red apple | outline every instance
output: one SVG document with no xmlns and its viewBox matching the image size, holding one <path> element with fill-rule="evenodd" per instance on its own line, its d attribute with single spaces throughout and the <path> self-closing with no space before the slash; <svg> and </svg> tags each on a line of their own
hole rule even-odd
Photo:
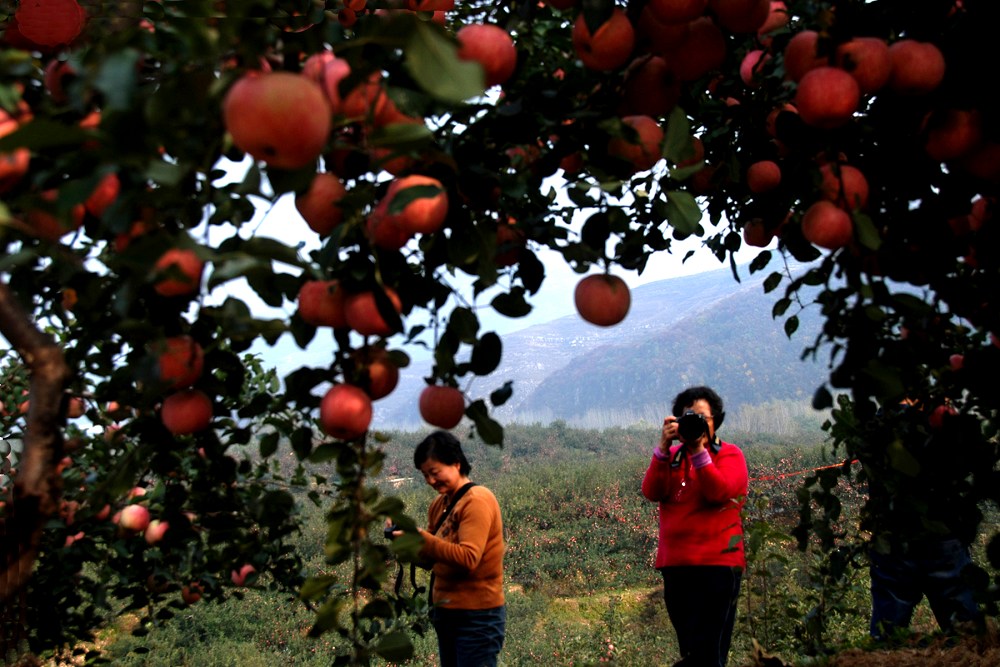
<svg viewBox="0 0 1000 667">
<path fill-rule="evenodd" d="M 460 422 L 465 410 L 465 400 L 461 391 L 455 387 L 436 385 L 429 385 L 422 390 L 419 399 L 419 411 L 423 419 L 429 424 L 447 430 L 455 427 Z"/>
<path fill-rule="evenodd" d="M 771 56 L 764 49 L 754 49 L 748 51 L 741 62 L 739 70 L 740 76 L 745 85 L 752 87 L 760 86 L 762 69 L 767 62 L 771 60 Z"/>
<path fill-rule="evenodd" d="M 75 419 L 83 416 L 86 410 L 86 406 L 82 398 L 74 396 L 70 398 L 67 407 L 67 417 L 71 419 Z"/>
<path fill-rule="evenodd" d="M 192 294 L 199 289 L 202 275 L 204 268 L 204 263 L 192 249 L 174 247 L 168 250 L 158 259 L 154 266 L 154 274 L 156 278 L 154 285 L 155 291 L 163 296 L 180 296 Z"/>
<path fill-rule="evenodd" d="M 101 217 L 108 207 L 114 202 L 118 195 L 120 190 L 120 179 L 116 173 L 107 173 L 99 182 L 95 189 L 84 202 L 84 206 L 87 212 L 96 217 Z"/>
<path fill-rule="evenodd" d="M 515 222 L 511 220 L 506 224 L 499 224 L 497 228 L 496 241 L 496 253 L 493 259 L 496 265 L 502 267 L 511 266 L 517 263 L 521 251 L 526 245 L 525 232 L 515 226 Z"/>
<path fill-rule="evenodd" d="M 395 219 L 396 223 L 410 236 L 418 233 L 429 234 L 440 230 L 447 216 L 449 201 L 440 181 L 432 177 L 418 174 L 413 174 L 392 180 L 383 199 L 385 203 L 387 216 Z"/>
<path fill-rule="evenodd" d="M 888 45 L 885 40 L 874 37 L 857 37 L 837 46 L 835 54 L 834 64 L 848 72 L 855 78 L 862 94 L 872 94 L 879 90 L 888 82 L 892 69 L 892 63 Z"/>
<path fill-rule="evenodd" d="M 123 529 L 135 532 L 145 531 L 150 522 L 150 515 L 149 511 L 145 506 L 137 504 L 129 504 L 119 512 L 117 524 Z"/>
<path fill-rule="evenodd" d="M 809 71 L 817 67 L 829 65 L 829 57 L 818 54 L 819 33 L 812 30 L 804 30 L 793 35 L 787 44 L 783 53 L 783 62 L 785 70 L 785 78 L 790 81 L 797 82 Z"/>
<path fill-rule="evenodd" d="M 811 243 L 820 247 L 833 250 L 843 247 L 850 243 L 853 237 L 853 225 L 850 214 L 833 203 L 825 200 L 820 200 L 809 207 L 803 216 L 801 223 L 803 237 Z"/>
<path fill-rule="evenodd" d="M 367 377 L 367 393 L 373 401 L 389 395 L 397 386 L 399 378 L 399 368 L 393 361 L 386 349 L 382 347 L 366 347 L 356 352 L 354 356 L 355 361 Z"/>
<path fill-rule="evenodd" d="M 980 145 L 983 137 L 982 116 L 978 109 L 969 110 L 949 108 L 929 113 L 924 123 L 925 138 L 924 149 L 931 158 L 938 161 L 947 161 L 959 159 L 969 154 Z"/>
<path fill-rule="evenodd" d="M 346 328 L 348 324 L 345 314 L 346 292 L 340 286 L 338 280 L 307 280 L 302 285 L 297 295 L 298 313 L 302 320 L 314 326 L 325 326 L 333 328 Z"/>
<path fill-rule="evenodd" d="M 708 0 L 650 0 L 648 6 L 651 12 L 661 21 L 665 23 L 679 23 L 691 21 L 703 15 L 708 7 Z"/>
<path fill-rule="evenodd" d="M 592 33 L 586 22 L 582 12 L 577 16 L 572 29 L 572 43 L 576 54 L 586 67 L 600 71 L 609 71 L 617 69 L 629 61 L 635 42 L 635 33 L 632 25 L 624 11 L 619 7 L 615 7 L 610 17 Z"/>
<path fill-rule="evenodd" d="M 700 78 L 706 74 L 721 67 L 725 60 L 727 49 L 726 38 L 719 26 L 708 16 L 703 16 L 690 22 L 681 42 L 675 47 L 664 53 L 664 56 L 681 81 L 693 81 Z"/>
<path fill-rule="evenodd" d="M 181 597 L 185 604 L 190 605 L 199 601 L 202 597 L 204 590 L 203 585 L 199 582 L 192 582 L 192 583 L 184 585 L 181 590 Z"/>
<path fill-rule="evenodd" d="M 709 8 L 715 16 L 720 26 L 731 32 L 740 34 L 751 33 L 756 33 L 766 22 L 770 13 L 770 0 L 709 0 Z"/>
<path fill-rule="evenodd" d="M 345 307 L 345 316 L 347 324 L 350 328 L 362 335 L 387 336 L 397 331 L 387 323 L 378 309 L 374 292 L 367 291 L 350 295 L 346 298 Z M 395 309 L 397 313 L 401 312 L 401 302 L 395 291 L 389 287 L 385 287 L 384 292 Z"/>
<path fill-rule="evenodd" d="M 208 427 L 212 418 L 213 406 L 210 398 L 204 392 L 194 389 L 185 389 L 172 394 L 164 399 L 161 408 L 161 419 L 165 427 L 174 435 L 186 435 L 196 433 Z"/>
<path fill-rule="evenodd" d="M 341 104 L 341 97 L 339 89 L 340 83 L 350 75 L 351 69 L 348 61 L 337 57 L 332 51 L 322 51 L 308 57 L 303 64 L 301 74 L 319 85 L 330 105 L 331 113 L 335 115 L 340 112 Z"/>
<path fill-rule="evenodd" d="M 620 277 L 608 274 L 595 274 L 586 277 L 579 281 L 575 289 L 574 298 L 576 308 L 581 317 L 586 321 L 599 326 L 612 326 L 622 321 L 629 311 L 631 299 L 629 287 Z"/>
<path fill-rule="evenodd" d="M 867 180 L 863 173 L 857 168 L 847 164 L 825 163 L 820 168 L 821 179 L 820 188 L 822 198 L 835 203 L 840 207 L 846 210 L 864 209 L 867 205 L 869 192 L 869 188 Z"/>
<path fill-rule="evenodd" d="M 632 164 L 636 172 L 649 170 L 661 159 L 664 134 L 663 130 L 657 121 L 650 116 L 640 115 L 622 117 L 622 123 L 637 134 L 636 141 L 626 136 L 610 138 L 608 145 L 608 153 Z"/>
<path fill-rule="evenodd" d="M 781 171 L 780 167 L 776 162 L 769 160 L 761 160 L 750 165 L 747 171 L 746 181 L 750 191 L 756 194 L 765 193 L 774 189 L 781 183 Z"/>
<path fill-rule="evenodd" d="M 822 66 L 810 70 L 804 74 L 798 84 L 794 103 L 804 124 L 824 129 L 832 129 L 846 124 L 857 110 L 860 100 L 860 89 L 854 77 L 844 70 L 830 66 Z"/>
<path fill-rule="evenodd" d="M 39 201 L 37 206 L 28 210 L 25 215 L 25 219 L 35 236 L 54 243 L 58 241 L 62 236 L 80 229 L 83 223 L 86 211 L 83 204 L 77 204 L 70 207 L 69 211 L 57 211 L 56 206 L 59 192 L 53 188 L 39 194 Z"/>
<path fill-rule="evenodd" d="M 248 577 L 256 572 L 255 566 L 248 563 L 243 565 L 237 570 L 235 569 L 231 571 L 231 579 L 234 585 L 240 587 L 244 586 Z"/>
<path fill-rule="evenodd" d="M 169 527 L 169 522 L 164 521 L 157 519 L 155 519 L 150 521 L 145 529 L 144 536 L 145 541 L 150 544 L 154 544 L 162 540 Z"/>
<path fill-rule="evenodd" d="M 340 440 L 353 440 L 361 437 L 369 428 L 373 414 L 371 398 L 359 387 L 346 384 L 335 384 L 321 399 L 319 421 L 324 432 L 331 436 Z"/>
<path fill-rule="evenodd" d="M 936 430 L 940 430 L 944 425 L 947 419 L 953 416 L 957 415 L 957 410 L 949 404 L 943 404 L 937 406 L 933 409 L 928 417 L 928 423 L 931 429 Z"/>
<path fill-rule="evenodd" d="M 936 89 L 944 78 L 946 63 L 943 55 L 939 48 L 930 42 L 923 42 L 911 39 L 901 39 L 888 47 L 891 60 L 891 72 L 887 86 L 898 94 L 915 96 L 924 95 Z"/>
<path fill-rule="evenodd" d="M 787 25 L 790 19 L 786 4 L 783 0 L 771 0 L 769 4 L 769 10 L 767 18 L 762 26 L 758 29 L 757 34 L 758 41 L 764 46 L 769 48 L 773 40 L 773 33 Z"/>
<path fill-rule="evenodd" d="M 266 73 L 252 72 L 242 76 L 227 92 L 222 104 L 223 117 L 226 128 L 236 146 L 258 160 L 278 169 L 299 169 L 315 163 L 325 147 L 331 128 L 332 111 L 323 90 L 312 80 L 300 75 L 282 71 Z"/>
<path fill-rule="evenodd" d="M 676 22 L 662 21 L 652 10 L 649 3 L 643 7 L 636 25 L 637 37 L 640 47 L 640 51 L 648 51 L 653 54 L 662 55 L 675 49 L 685 40 L 690 28 L 690 21 Z"/>
<path fill-rule="evenodd" d="M 372 209 L 366 220 L 366 233 L 372 244 L 377 247 L 388 250 L 397 250 L 402 248 L 413 238 L 413 234 L 404 228 L 402 216 L 390 215 L 388 211 L 388 201 L 384 198 Z"/>
<path fill-rule="evenodd" d="M 676 105 L 681 94 L 681 82 L 674 70 L 670 67 L 665 58 L 655 55 L 647 55 L 635 59 L 627 70 L 623 93 L 622 104 L 623 116 L 640 115 L 659 117 L 667 115 Z"/>
<path fill-rule="evenodd" d="M 153 351 L 158 357 L 159 379 L 171 389 L 183 389 L 191 386 L 199 379 L 203 371 L 204 361 L 202 346 L 189 335 L 180 335 L 165 339 L 153 345 Z"/>
<path fill-rule="evenodd" d="M 455 35 L 459 43 L 457 55 L 460 60 L 477 62 L 482 66 L 485 77 L 485 84 L 487 88 L 505 83 L 515 71 L 517 63 L 517 52 L 509 32 L 498 26 L 486 24 L 465 24 Z"/>
<path fill-rule="evenodd" d="M 773 238 L 773 234 L 767 229 L 763 221 L 759 219 L 752 219 L 745 224 L 742 231 L 743 240 L 748 245 L 764 248 L 768 246 L 771 242 Z"/>
<path fill-rule="evenodd" d="M 305 192 L 296 195 L 294 203 L 297 210 L 312 230 L 322 236 L 329 235 L 343 220 L 343 212 L 339 203 L 348 192 L 339 177 L 335 174 L 327 172 L 316 173 L 309 187 Z"/>
<path fill-rule="evenodd" d="M 949 360 L 949 364 L 950 368 L 954 371 L 958 371 L 962 369 L 964 365 L 964 355 L 957 353 L 950 355 Z"/>
</svg>

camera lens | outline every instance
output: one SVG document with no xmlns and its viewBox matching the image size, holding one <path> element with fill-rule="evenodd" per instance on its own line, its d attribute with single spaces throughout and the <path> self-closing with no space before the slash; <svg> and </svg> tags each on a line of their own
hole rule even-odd
<svg viewBox="0 0 1000 667">
<path fill-rule="evenodd" d="M 707 433 L 707 422 L 704 416 L 692 411 L 687 411 L 678 421 L 678 433 L 684 441 L 692 441 L 696 440 Z"/>
</svg>

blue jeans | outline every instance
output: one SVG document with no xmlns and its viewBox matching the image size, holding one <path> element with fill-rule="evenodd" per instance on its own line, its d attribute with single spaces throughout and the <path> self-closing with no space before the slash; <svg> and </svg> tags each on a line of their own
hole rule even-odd
<svg viewBox="0 0 1000 667">
<path fill-rule="evenodd" d="M 441 667 L 496 667 L 498 655 L 503 645 L 505 634 L 506 612 L 505 605 L 491 609 L 475 610 L 436 608 L 431 611 L 431 619 L 437 634 Z"/>
<path fill-rule="evenodd" d="M 743 570 L 738 568 L 719 566 L 668 566 L 660 569 L 664 583 L 664 598 L 668 614 L 677 636 L 681 659 L 673 667 L 725 667 L 731 643 Z"/>
<path fill-rule="evenodd" d="M 962 570 L 972 563 L 968 547 L 955 538 L 923 545 L 904 556 L 890 555 L 872 551 L 870 555 L 872 610 L 870 633 L 873 638 L 879 641 L 890 638 L 894 631 L 908 628 L 915 608 L 925 594 L 937 622 L 944 633 L 951 633 L 956 622 L 970 622 L 978 626 L 982 621 L 982 613 L 974 598 L 973 591 L 961 576 Z"/>
</svg>

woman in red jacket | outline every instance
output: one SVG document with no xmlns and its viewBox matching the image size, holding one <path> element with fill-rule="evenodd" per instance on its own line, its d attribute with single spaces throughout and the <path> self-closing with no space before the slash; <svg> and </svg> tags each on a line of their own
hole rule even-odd
<svg viewBox="0 0 1000 667">
<path fill-rule="evenodd" d="M 748 490 L 748 471 L 743 452 L 735 445 L 720 441 L 715 432 L 724 419 L 723 401 L 711 388 L 700 386 L 684 389 L 674 400 L 673 415 L 665 418 L 660 439 L 642 483 L 642 493 L 649 500 L 659 503 L 659 538 L 655 566 L 663 574 L 665 608 L 677 634 L 681 657 L 674 667 L 724 667 L 728 658 L 745 558 L 741 512 Z"/>
</svg>

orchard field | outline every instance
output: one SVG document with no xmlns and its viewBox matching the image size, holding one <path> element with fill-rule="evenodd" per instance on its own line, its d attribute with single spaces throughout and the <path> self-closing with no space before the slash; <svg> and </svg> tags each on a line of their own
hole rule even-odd
<svg viewBox="0 0 1000 667">
<path fill-rule="evenodd" d="M 473 443 L 469 447 L 474 479 L 495 491 L 504 511 L 508 546 L 506 565 L 509 623 L 502 665 L 613 665 L 656 667 L 676 660 L 676 641 L 662 602 L 659 576 L 651 567 L 656 541 L 656 506 L 643 500 L 638 489 L 656 433 L 651 429 L 575 430 L 556 425 L 511 428 L 509 445 L 503 451 Z M 791 664 L 813 664 L 849 647 L 866 647 L 869 596 L 863 557 L 858 557 L 837 581 L 829 576 L 830 559 L 815 549 L 799 551 L 791 534 L 798 520 L 798 490 L 810 473 L 834 464 L 818 432 L 779 437 L 734 431 L 728 438 L 745 441 L 752 491 L 746 512 L 749 565 L 743 588 L 730 665 L 755 665 L 754 642 Z M 337 648 L 331 639 L 307 637 L 314 615 L 299 601 L 270 593 L 255 585 L 244 588 L 238 599 L 194 604 L 168 624 L 136 626 L 136 616 L 128 613 L 102 631 L 99 640 L 114 664 L 159 666 L 196 665 L 329 665 Z M 379 483 L 396 489 L 419 521 L 433 493 L 413 471 L 407 455 L 421 433 L 394 433 L 387 447 L 386 471 Z M 302 551 L 313 554 L 306 566 L 322 570 L 325 526 L 322 511 L 303 505 L 309 516 L 299 540 Z M 858 486 L 843 481 L 845 548 L 857 537 L 857 515 L 862 499 Z M 435 665 L 436 646 L 433 630 L 417 640 L 413 665 Z M 917 634 L 931 635 L 937 627 L 923 602 L 912 627 Z M 401 591 L 413 593 L 409 571 L 404 569 Z M 976 548 L 977 561 L 983 562 L 984 539 Z M 418 570 L 416 584 L 426 586 L 426 575 Z M 998 523 L 993 512 L 987 530 Z"/>
</svg>

